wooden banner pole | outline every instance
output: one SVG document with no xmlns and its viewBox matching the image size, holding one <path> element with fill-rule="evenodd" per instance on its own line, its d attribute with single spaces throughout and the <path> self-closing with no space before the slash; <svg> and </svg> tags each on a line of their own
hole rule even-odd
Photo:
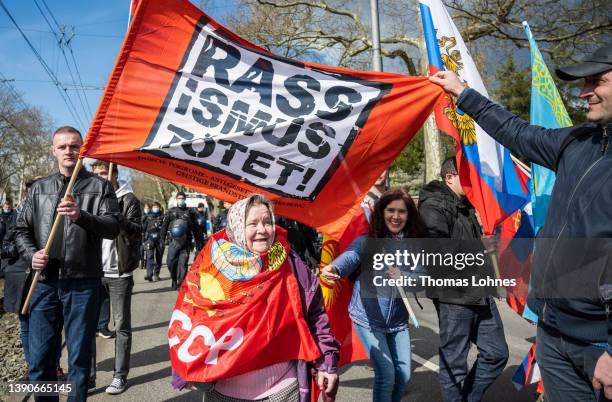
<svg viewBox="0 0 612 402">
<path fill-rule="evenodd" d="M 45 255 L 49 255 L 53 242 L 60 227 L 63 227 L 63 220 L 64 216 L 57 213 L 51 230 L 51 231 L 45 246 L 44 251 Z M 34 276 L 27 296 L 20 314 L 27 315 L 29 311 L 29 306 L 32 295 L 41 274 L 41 271 L 36 271 Z M 71 194 L 77 178 L 78 174 L 82 167 L 83 158 L 79 158 L 73 172 L 64 196 L 63 201 L 67 200 L 67 196 Z"/>
<path fill-rule="evenodd" d="M 114 165 L 115 164 L 111 162 L 109 165 L 108 170 L 107 180 L 112 182 L 112 172 Z"/>
</svg>

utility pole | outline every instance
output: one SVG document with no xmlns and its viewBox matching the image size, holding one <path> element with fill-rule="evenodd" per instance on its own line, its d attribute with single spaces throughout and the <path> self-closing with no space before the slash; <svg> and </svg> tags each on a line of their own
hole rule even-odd
<svg viewBox="0 0 612 402">
<path fill-rule="evenodd" d="M 380 41 L 380 30 L 379 21 L 378 4 L 378 0 L 370 0 L 371 19 L 372 29 L 372 41 L 373 45 L 372 62 L 372 71 L 383 71 L 381 52 Z M 388 170 L 387 172 L 385 182 L 385 188 L 390 188 L 390 178 Z"/>
<path fill-rule="evenodd" d="M 370 1 L 372 32 L 373 51 L 372 56 L 372 67 L 373 71 L 382 71 L 382 62 L 380 46 L 380 32 L 379 23 L 378 4 L 378 0 L 370 0 Z"/>
<path fill-rule="evenodd" d="M 425 168 L 425 183 L 438 179 L 441 168 L 442 161 L 441 142 L 439 130 L 437 128 L 433 112 L 425 122 L 423 126 L 424 134 Z M 429 69 L 427 51 L 424 35 L 419 3 L 418 0 L 416 2 L 417 17 L 419 32 L 419 41 L 420 63 L 419 62 L 420 73 L 425 76 L 429 76 Z"/>
</svg>

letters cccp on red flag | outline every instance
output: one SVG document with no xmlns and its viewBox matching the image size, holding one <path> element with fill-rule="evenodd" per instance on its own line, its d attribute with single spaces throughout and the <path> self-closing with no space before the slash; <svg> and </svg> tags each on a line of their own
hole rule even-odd
<svg viewBox="0 0 612 402">
<path fill-rule="evenodd" d="M 301 221 L 337 238 L 359 207 L 359 202 L 384 168 L 392 162 L 421 126 L 443 94 L 442 90 L 424 77 L 411 77 L 388 73 L 355 71 L 293 60 L 277 56 L 244 40 L 220 25 L 187 1 L 141 0 L 139 4 L 94 120 L 81 151 L 81 156 L 110 161 L 174 181 L 223 200 L 236 201 L 255 191 L 272 199 L 278 214 Z"/>
</svg>

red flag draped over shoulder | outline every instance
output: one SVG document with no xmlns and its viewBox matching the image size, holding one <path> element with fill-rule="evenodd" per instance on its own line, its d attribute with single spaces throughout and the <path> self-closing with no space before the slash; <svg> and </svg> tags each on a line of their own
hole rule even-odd
<svg viewBox="0 0 612 402">
<path fill-rule="evenodd" d="M 248 280 L 231 280 L 227 278 L 239 276 L 250 269 L 250 264 L 228 264 L 227 261 L 246 261 L 243 249 L 234 248 L 222 231 L 214 235 L 193 263 L 181 287 L 168 329 L 168 335 L 172 368 L 186 381 L 207 382 L 229 378 L 280 362 L 299 359 L 307 361 L 314 361 L 320 354 L 303 315 L 299 294 L 299 287 L 288 260 L 290 250 L 283 230 L 277 227 L 276 240 L 268 252 L 260 256 L 261 273 Z"/>
<path fill-rule="evenodd" d="M 368 359 L 367 353 L 363 347 L 354 329 L 353 324 L 348 314 L 348 308 L 352 295 L 354 278 L 343 278 L 334 284 L 329 283 L 320 275 L 320 282 L 326 310 L 330 320 L 331 332 L 341 345 L 338 366 L 340 367 L 351 362 Z M 368 223 L 363 209 L 350 223 L 338 242 L 326 235 L 324 235 L 321 255 L 320 268 L 330 264 L 337 257 L 346 250 L 353 240 L 368 232 Z"/>
<path fill-rule="evenodd" d="M 338 238 L 358 208 L 358 204 L 379 175 L 397 156 L 427 118 L 443 91 L 423 77 L 411 77 L 388 73 L 355 71 L 288 59 L 274 55 L 242 39 L 217 23 L 186 0 L 141 0 L 91 128 L 81 151 L 81 156 L 111 161 L 177 182 L 220 199 L 233 202 L 253 192 L 262 193 L 274 201 L 276 213 L 302 222 Z"/>
</svg>

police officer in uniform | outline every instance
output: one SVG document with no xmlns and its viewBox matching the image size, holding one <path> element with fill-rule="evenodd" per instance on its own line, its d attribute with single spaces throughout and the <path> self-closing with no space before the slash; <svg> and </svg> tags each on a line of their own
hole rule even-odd
<svg viewBox="0 0 612 402">
<path fill-rule="evenodd" d="M 167 213 L 163 222 L 161 230 L 161 238 L 162 244 L 165 240 L 165 236 L 169 231 L 170 241 L 168 248 L 167 263 L 171 275 L 172 283 L 172 288 L 176 290 L 186 275 L 189 253 L 192 248 L 192 240 L 197 238 L 196 219 L 195 212 L 186 206 L 186 195 L 182 192 L 178 192 L 176 196 L 177 206 L 170 209 Z"/>
<path fill-rule="evenodd" d="M 161 212 L 161 206 L 158 202 L 154 202 L 150 210 L 143 223 L 143 233 L 144 241 L 143 245 L 145 256 L 147 274 L 146 272 L 145 280 L 156 282 L 158 281 L 162 263 L 162 259 L 164 248 L 164 243 L 162 240 L 161 230 L 164 219 L 164 217 Z"/>
</svg>

